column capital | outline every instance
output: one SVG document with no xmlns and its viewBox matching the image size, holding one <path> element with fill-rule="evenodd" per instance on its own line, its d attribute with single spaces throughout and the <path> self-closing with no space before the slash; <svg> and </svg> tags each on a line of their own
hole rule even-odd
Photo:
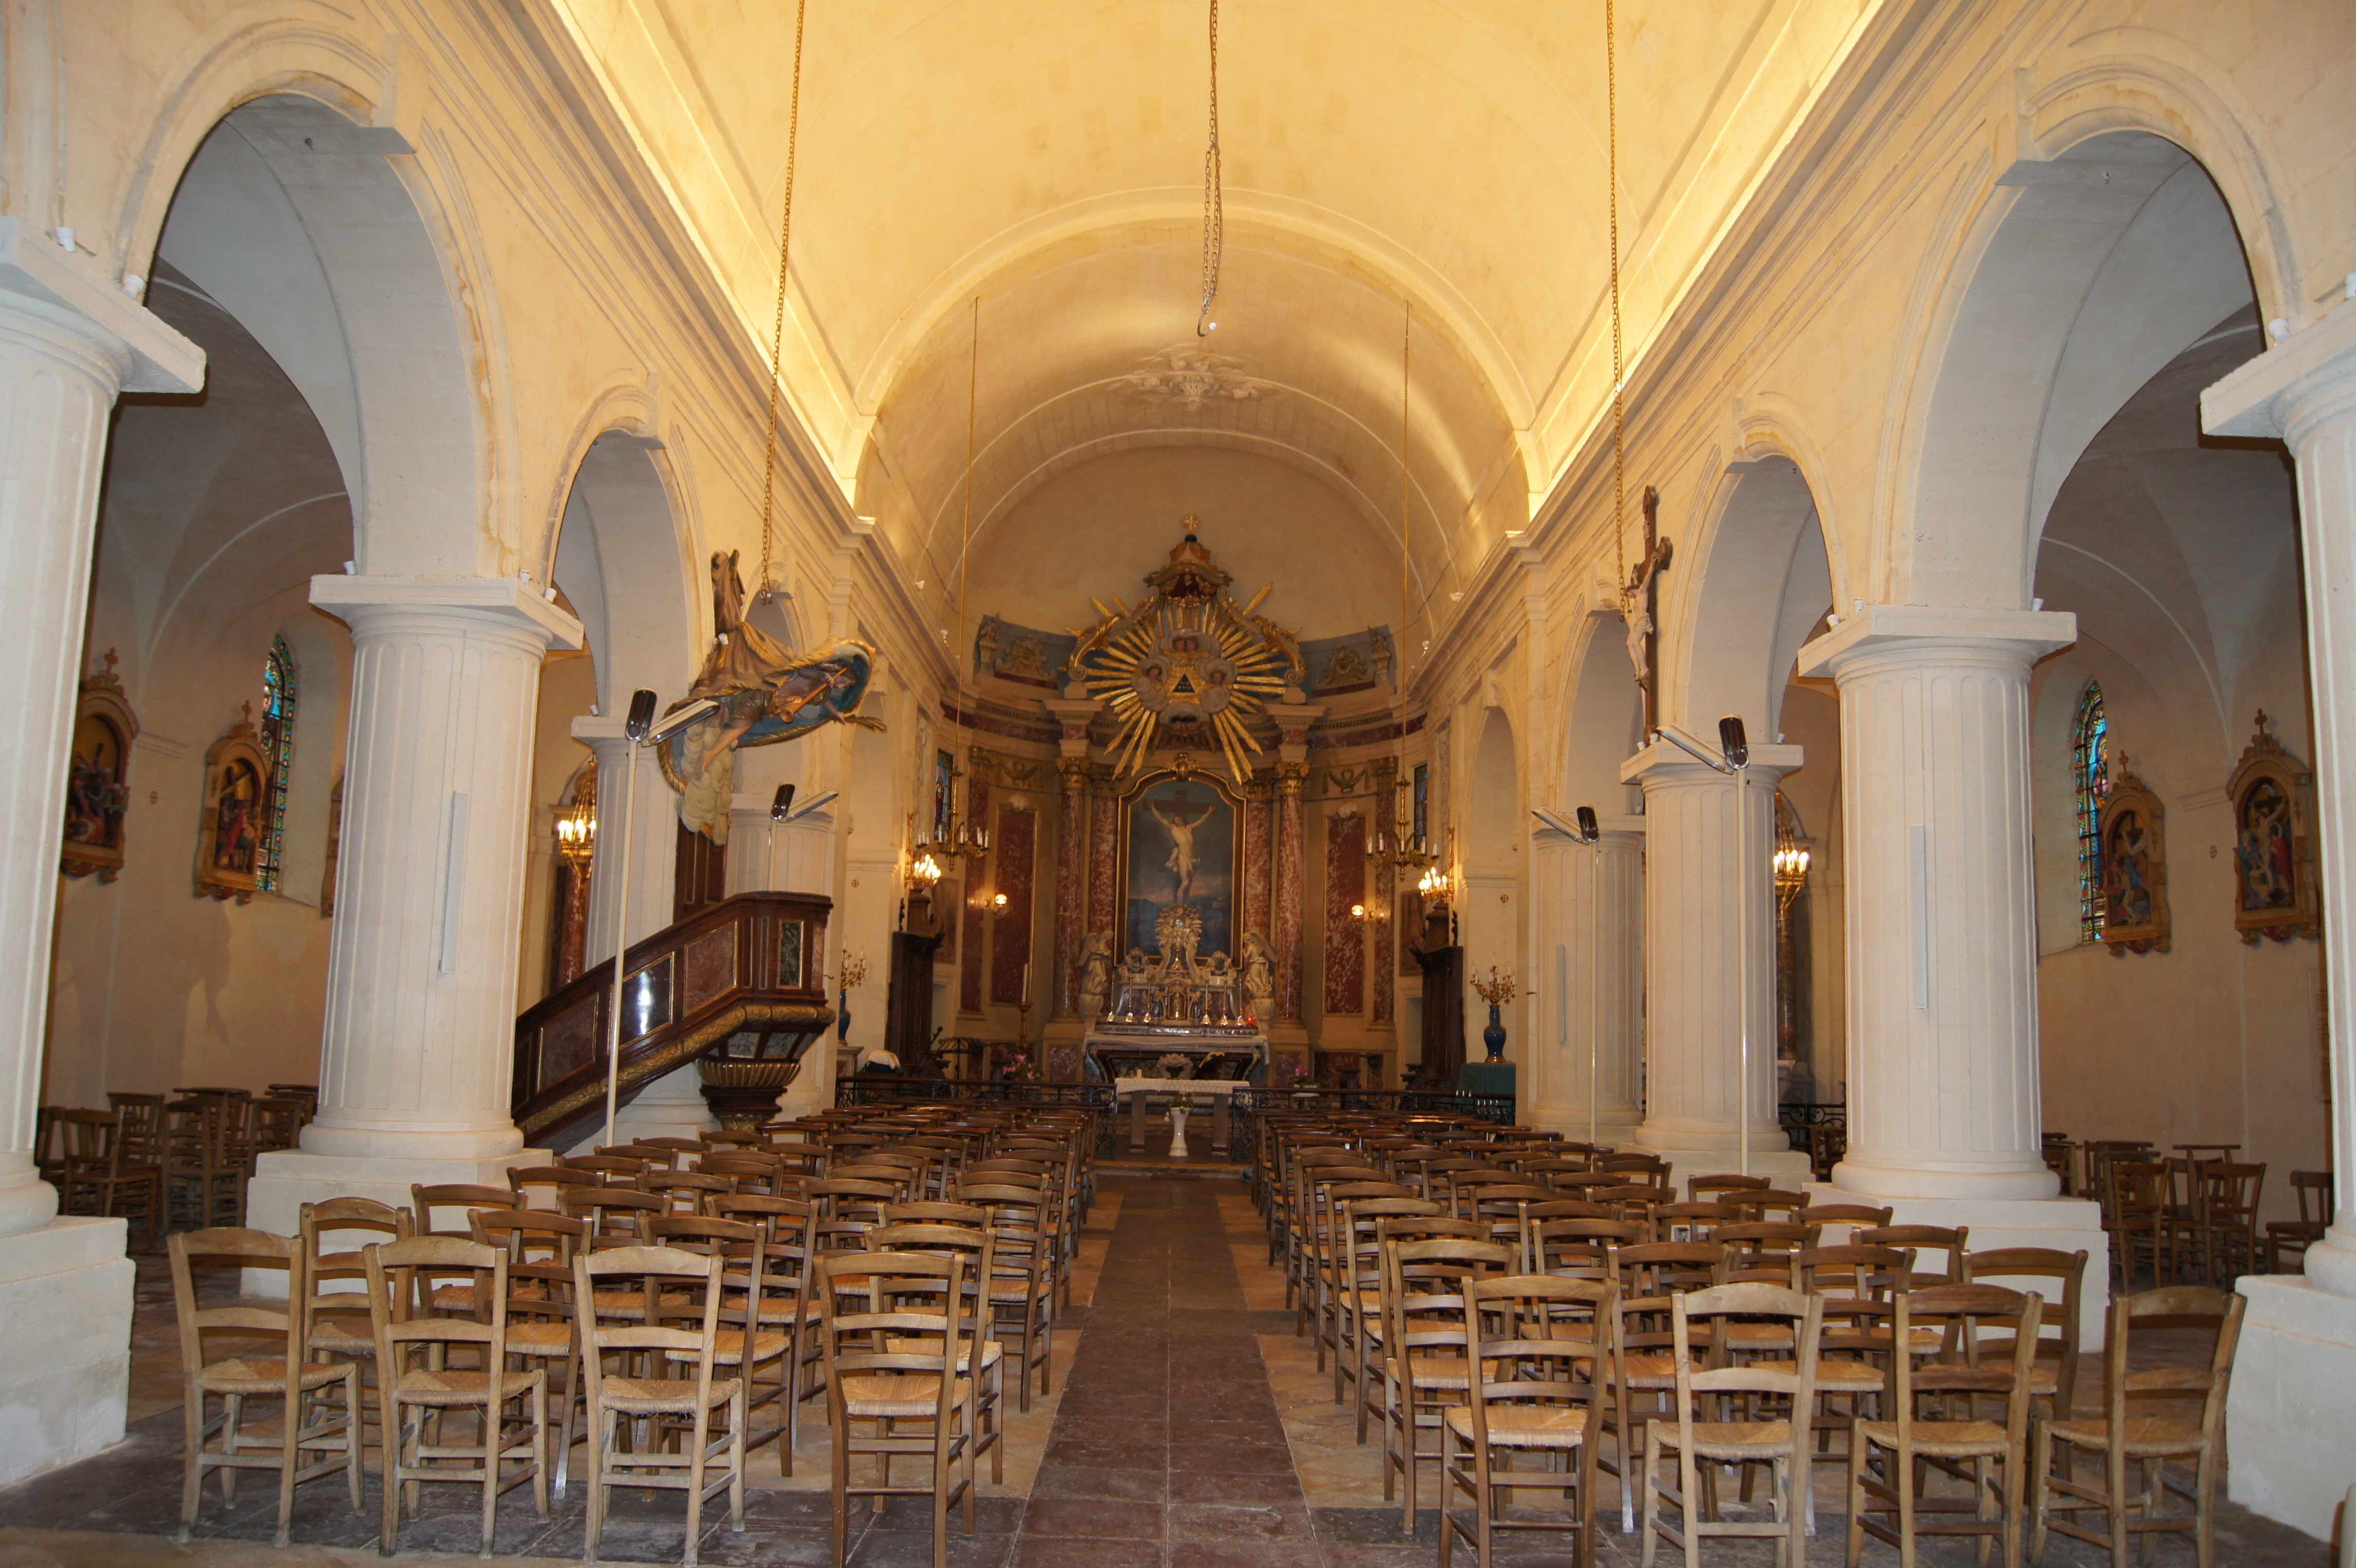
<svg viewBox="0 0 2356 1568">
<path fill-rule="evenodd" d="M 2356 410 L 2356 307 L 2343 305 L 2322 321 L 2241 365 L 2201 392 L 2202 430 L 2218 435 L 2284 438 L 2296 446 L 2305 427 Z"/>
<path fill-rule="evenodd" d="M 194 392 L 205 383 L 204 351 L 146 309 L 140 301 L 106 284 L 48 237 L 31 229 L 20 218 L 0 218 L 0 300 L 69 325 L 113 362 L 118 392 Z"/>
<path fill-rule="evenodd" d="M 1687 784 L 1722 779 L 1731 782 L 1731 776 L 1710 768 L 1669 741 L 1655 739 L 1622 763 L 1619 773 L 1622 782 L 1649 788 L 1665 784 Z M 1772 781 L 1801 768 L 1804 762 L 1804 749 L 1794 745 L 1751 746 L 1748 772 Z"/>
<path fill-rule="evenodd" d="M 1800 676 L 1841 678 L 1850 671 L 1889 663 L 2016 662 L 2023 671 L 2037 660 L 2076 641 L 2075 616 L 2070 612 L 1870 604 L 1843 618 L 1830 631 L 1803 647 L 1797 659 Z"/>
<path fill-rule="evenodd" d="M 537 637 L 543 647 L 574 650 L 584 646 L 582 623 L 551 601 L 515 579 L 476 576 L 366 575 L 320 575 L 313 577 L 309 600 L 316 607 L 352 624 L 380 611 L 447 615 L 455 620 L 509 628 Z"/>
<path fill-rule="evenodd" d="M 1042 699 L 1042 707 L 1060 726 L 1059 746 L 1064 757 L 1085 757 L 1088 746 L 1088 730 L 1102 705 L 1097 699 L 1076 700 L 1062 698 Z"/>
</svg>

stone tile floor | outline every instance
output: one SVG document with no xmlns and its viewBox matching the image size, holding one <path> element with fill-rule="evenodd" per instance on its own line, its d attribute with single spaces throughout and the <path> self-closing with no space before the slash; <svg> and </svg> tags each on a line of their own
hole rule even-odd
<svg viewBox="0 0 2356 1568">
<path fill-rule="evenodd" d="M 1111 1176 L 1085 1235 L 1070 1314 L 1056 1326 L 1052 1393 L 1007 1416 L 1006 1484 L 981 1486 L 976 1534 L 963 1535 L 953 1513 L 948 1561 L 958 1568 L 1130 1567 L 1424 1568 L 1437 1561 L 1437 1515 L 1427 1506 L 1413 1538 L 1401 1535 L 1399 1508 L 1382 1502 L 1379 1438 L 1361 1449 L 1348 1407 L 1332 1403 L 1332 1379 L 1292 1329 L 1280 1276 L 1267 1265 L 1265 1232 L 1239 1184 Z M 374 1557 L 376 1485 L 356 1516 L 332 1479 L 299 1493 L 290 1549 L 269 1547 L 275 1490 L 255 1477 L 229 1507 L 210 1492 L 192 1544 L 175 1545 L 180 1470 L 177 1337 L 161 1268 L 142 1263 L 130 1440 L 108 1454 L 0 1491 L 0 1568 L 245 1568 L 249 1563 L 349 1568 Z M 832 1563 L 826 1496 L 830 1457 L 821 1419 L 806 1423 L 792 1478 L 780 1477 L 774 1445 L 754 1453 L 744 1533 L 728 1532 L 724 1509 L 708 1512 L 701 1558 L 723 1568 Z M 495 1546 L 508 1559 L 577 1561 L 583 1545 L 583 1495 L 576 1485 L 542 1522 L 520 1492 L 504 1503 Z M 2324 1545 L 2227 1504 L 2221 1509 L 2217 1556 L 2229 1568 L 2322 1568 Z M 679 1499 L 621 1491 L 603 1555 L 610 1561 L 677 1562 L 681 1548 Z M 414 1563 L 472 1557 L 476 1545 L 475 1493 L 449 1487 L 428 1488 L 426 1516 L 403 1525 L 401 1557 Z M 877 1568 L 930 1563 L 933 1541 L 921 1507 L 903 1501 L 879 1516 L 857 1513 L 846 1561 Z M 1809 1563 L 1840 1563 L 1839 1480 L 1828 1465 L 1818 1477 L 1820 1524 Z M 1568 1538 L 1543 1536 L 1500 1547 L 1498 1561 L 1519 1565 L 1571 1561 Z M 1703 1561 L 1728 1565 L 1772 1563 L 1769 1545 L 1712 1543 Z M 1599 1563 L 1635 1563 L 1641 1541 L 1608 1527 L 1599 1537 Z M 1964 1563 L 1973 1555 L 1967 1543 L 1935 1542 L 1922 1551 L 1926 1564 Z M 2092 1564 L 2106 1557 L 2056 1540 L 2047 1563 Z M 2156 1562 L 2190 1563 L 2190 1546 L 2169 1542 Z M 1867 1563 L 1894 1563 L 1896 1553 L 1869 1543 Z"/>
</svg>

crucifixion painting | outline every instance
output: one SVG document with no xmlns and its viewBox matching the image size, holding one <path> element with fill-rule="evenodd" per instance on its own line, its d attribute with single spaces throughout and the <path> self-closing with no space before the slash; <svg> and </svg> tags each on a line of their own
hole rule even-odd
<svg viewBox="0 0 2356 1568">
<path fill-rule="evenodd" d="M 1130 799 L 1125 861 L 1126 920 L 1122 949 L 1159 950 L 1158 921 L 1164 908 L 1173 904 L 1190 905 L 1202 918 L 1202 952 L 1230 952 L 1232 889 L 1235 882 L 1236 810 L 1226 795 L 1198 776 L 1191 779 L 1165 776 L 1148 784 Z"/>
</svg>

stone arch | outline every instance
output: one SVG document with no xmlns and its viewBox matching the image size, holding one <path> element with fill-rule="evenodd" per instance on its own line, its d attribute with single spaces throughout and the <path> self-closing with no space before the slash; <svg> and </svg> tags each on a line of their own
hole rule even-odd
<svg viewBox="0 0 2356 1568">
<path fill-rule="evenodd" d="M 655 446 L 647 436 L 616 427 L 599 434 L 583 451 L 563 499 L 556 537 L 549 553 L 549 576 L 580 615 L 595 671 L 600 712 L 616 714 L 637 686 L 653 687 L 667 703 L 684 693 L 696 668 L 710 612 L 706 564 L 697 560 L 692 533 Z"/>
<path fill-rule="evenodd" d="M 1626 623 L 1614 609 L 1591 610 L 1578 634 L 1578 651 L 1569 691 L 1561 774 L 1565 807 L 1591 806 L 1604 816 L 1633 814 L 1641 809 L 1641 790 L 1620 781 L 1619 766 L 1643 745 L 1642 697 L 1626 649 Z"/>
<path fill-rule="evenodd" d="M 1800 647 L 1833 602 L 1833 567 L 1813 489 L 1795 461 L 1778 452 L 1730 464 L 1706 510 L 1703 528 L 1681 547 L 1670 573 L 1672 586 L 1660 633 L 1662 718 L 1713 743 L 1719 717 L 1740 714 L 1754 745 L 1775 740 L 1786 685 Z"/>
<path fill-rule="evenodd" d="M 2254 301 L 2251 263 L 2233 209 L 2203 164 L 2170 135 L 2134 124 L 2131 111 L 2068 110 L 2066 94 L 2044 158 L 2026 157 L 1999 172 L 1952 257 L 1903 400 L 1887 597 L 1893 601 L 2008 609 L 2028 607 L 2043 520 L 2061 484 L 2092 438 L 2136 390 L 2189 345 Z"/>
<path fill-rule="evenodd" d="M 367 123 L 368 97 L 342 82 L 365 62 L 358 55 L 329 50 L 326 59 L 273 59 L 268 69 L 239 70 L 240 86 L 228 86 L 231 64 L 214 59 L 176 95 L 125 197 L 119 244 L 127 271 L 173 267 L 241 322 L 298 386 L 329 438 L 353 502 L 355 569 L 362 574 L 473 575 L 483 569 L 487 501 L 487 417 L 473 373 L 484 356 L 450 260 L 456 252 L 416 169 L 395 166 L 413 151 L 398 131 Z M 227 105 L 206 119 L 196 103 Z"/>
</svg>

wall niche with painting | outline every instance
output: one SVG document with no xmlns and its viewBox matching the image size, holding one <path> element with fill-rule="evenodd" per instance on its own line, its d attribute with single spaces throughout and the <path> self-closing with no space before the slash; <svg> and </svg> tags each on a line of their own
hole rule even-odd
<svg viewBox="0 0 2356 1568">
<path fill-rule="evenodd" d="M 2164 835 L 2164 806 L 2128 767 L 2124 753 L 2118 755 L 2116 775 L 2102 807 L 2098 823 L 2104 908 L 2102 940 L 2113 954 L 2167 952 L 2170 946 L 2170 923 Z"/>
<path fill-rule="evenodd" d="M 105 656 L 106 670 L 91 674 L 81 683 L 72 738 L 60 869 L 68 878 L 95 876 L 101 884 L 113 883 L 124 865 L 124 815 L 129 798 L 128 774 L 132 745 L 139 732 L 138 721 L 113 671 L 117 656 L 112 649 Z"/>
<path fill-rule="evenodd" d="M 2244 944 L 2319 937 L 2321 919 L 2319 885 L 2311 831 L 2314 781 L 2312 770 L 2281 746 L 2262 710 L 2256 716 L 2256 731 L 2230 779 L 2227 791 L 2235 816 L 2235 928 Z"/>
</svg>

